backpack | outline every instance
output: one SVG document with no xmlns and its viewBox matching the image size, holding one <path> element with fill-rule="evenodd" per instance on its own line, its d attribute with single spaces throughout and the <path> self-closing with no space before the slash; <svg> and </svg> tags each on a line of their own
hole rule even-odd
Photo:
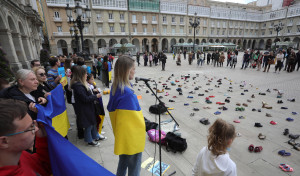
<svg viewBox="0 0 300 176">
<path fill-rule="evenodd" d="M 178 150 L 178 152 L 184 152 L 187 148 L 187 144 L 186 139 L 182 138 L 179 136 L 178 136 L 172 132 L 168 132 L 164 140 L 165 140 L 166 144 L 166 150 L 169 151 L 173 151 L 175 154 Z"/>
<path fill-rule="evenodd" d="M 167 110 L 167 109 L 164 105 L 160 104 L 156 104 L 158 105 L 151 105 L 149 109 L 149 113 L 150 112 L 154 114 L 161 114 L 166 112 Z"/>
<path fill-rule="evenodd" d="M 149 139 L 148 137 L 149 141 L 157 143 L 159 143 L 159 130 L 153 129 L 149 130 L 148 129 L 147 133 L 149 137 Z M 165 145 L 163 144 L 165 144 L 165 140 L 166 134 L 164 131 L 161 131 L 161 144 Z"/>
<path fill-rule="evenodd" d="M 155 129 L 156 129 L 158 125 L 157 123 L 149 121 L 149 120 L 144 117 L 146 129 L 146 133 L 148 130 Z"/>
</svg>

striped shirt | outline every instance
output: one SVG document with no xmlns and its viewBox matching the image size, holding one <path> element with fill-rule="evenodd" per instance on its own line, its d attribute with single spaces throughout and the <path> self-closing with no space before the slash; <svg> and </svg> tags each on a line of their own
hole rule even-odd
<svg viewBox="0 0 300 176">
<path fill-rule="evenodd" d="M 58 74 L 58 70 L 52 69 L 50 69 L 47 74 L 47 80 L 49 85 L 54 89 L 57 85 L 55 82 L 55 79 L 59 76 Z"/>
</svg>

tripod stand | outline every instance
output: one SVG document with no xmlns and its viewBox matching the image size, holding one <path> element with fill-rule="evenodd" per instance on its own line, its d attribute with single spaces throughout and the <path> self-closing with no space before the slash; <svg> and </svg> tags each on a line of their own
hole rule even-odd
<svg viewBox="0 0 300 176">
<path fill-rule="evenodd" d="M 165 106 L 165 104 L 159 99 L 157 95 L 150 86 L 148 82 L 150 80 L 144 80 L 144 81 L 146 85 L 154 95 L 159 102 L 159 104 L 163 106 L 164 109 L 165 107 L 168 113 L 174 121 L 178 127 L 180 125 L 177 122 Z M 160 169 L 160 176 L 162 175 L 162 171 L 161 156 L 161 146 L 162 148 L 161 143 L 161 118 L 160 114 L 161 106 L 157 106 L 159 107 L 159 153 Z"/>
</svg>

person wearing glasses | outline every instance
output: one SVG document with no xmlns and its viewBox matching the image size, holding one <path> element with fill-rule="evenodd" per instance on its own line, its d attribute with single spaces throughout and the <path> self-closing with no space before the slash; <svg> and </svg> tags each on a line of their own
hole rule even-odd
<svg viewBox="0 0 300 176">
<path fill-rule="evenodd" d="M 14 85 L 8 88 L 4 89 L 0 91 L 0 98 L 13 99 L 19 100 L 25 102 L 28 106 L 28 113 L 34 121 L 37 117 L 37 109 L 35 108 L 35 104 L 37 103 L 42 104 L 46 104 L 47 100 L 43 97 L 39 97 L 34 94 L 33 91 L 37 90 L 39 83 L 36 76 L 32 70 L 25 69 L 21 69 L 16 73 L 15 77 L 16 81 L 16 85 Z"/>
<path fill-rule="evenodd" d="M 41 67 L 37 67 L 33 68 L 33 72 L 34 72 L 36 76 L 38 81 L 38 85 L 37 90 L 33 91 L 32 94 L 34 94 L 35 97 L 43 97 L 47 98 L 47 96 L 51 93 L 49 92 L 53 89 L 52 88 L 47 82 L 47 75 L 44 68 L 40 66 Z"/>
<path fill-rule="evenodd" d="M 8 99 L 0 99 L 0 175 L 40 175 L 47 176 L 52 174 L 51 166 L 48 152 L 47 133 L 42 125 L 38 125 L 36 121 L 31 119 L 31 118 L 27 112 L 27 106 L 24 102 L 16 100 Z M 34 143 L 35 139 L 35 145 L 37 149 L 37 153 L 31 154 L 24 150 L 31 148 Z"/>
</svg>

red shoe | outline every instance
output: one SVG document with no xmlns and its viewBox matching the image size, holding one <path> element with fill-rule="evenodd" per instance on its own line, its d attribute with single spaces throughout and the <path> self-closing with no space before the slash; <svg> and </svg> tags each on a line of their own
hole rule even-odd
<svg viewBox="0 0 300 176">
<path fill-rule="evenodd" d="M 175 82 L 180 82 L 177 80 L 175 80 Z"/>
<path fill-rule="evenodd" d="M 222 102 L 216 102 L 216 104 L 220 104 Z"/>
<path fill-rule="evenodd" d="M 262 146 L 257 146 L 256 148 L 255 146 L 254 152 L 257 152 L 255 153 L 260 152 L 263 150 Z"/>
<path fill-rule="evenodd" d="M 209 100 L 209 97 L 206 97 L 205 100 Z"/>
<path fill-rule="evenodd" d="M 248 148 L 249 151 L 252 152 L 253 152 L 254 148 L 254 145 L 252 143 Z"/>
<path fill-rule="evenodd" d="M 173 96 L 173 98 L 177 98 L 177 96 Z"/>
<path fill-rule="evenodd" d="M 212 95 L 208 97 L 212 98 L 216 97 Z"/>
<path fill-rule="evenodd" d="M 270 124 L 275 125 L 278 123 L 274 121 L 271 121 Z"/>
</svg>

